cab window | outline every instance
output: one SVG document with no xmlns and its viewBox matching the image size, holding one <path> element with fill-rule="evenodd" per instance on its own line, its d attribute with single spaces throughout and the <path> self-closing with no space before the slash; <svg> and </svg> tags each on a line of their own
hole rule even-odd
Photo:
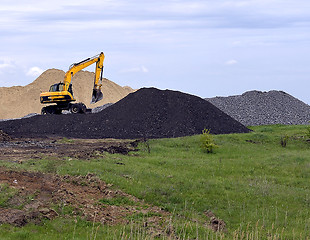
<svg viewBox="0 0 310 240">
<path fill-rule="evenodd" d="M 59 84 L 55 84 L 51 86 L 49 92 L 53 92 L 62 91 L 63 89 L 63 85 L 65 84 L 61 83 L 57 83 Z"/>
</svg>

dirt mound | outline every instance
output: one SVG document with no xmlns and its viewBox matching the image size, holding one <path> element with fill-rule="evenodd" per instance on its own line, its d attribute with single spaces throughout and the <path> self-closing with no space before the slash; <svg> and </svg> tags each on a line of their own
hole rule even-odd
<svg viewBox="0 0 310 240">
<path fill-rule="evenodd" d="M 275 90 L 267 92 L 255 91 L 246 92 L 241 95 L 238 95 L 226 97 L 222 97 L 208 98 L 207 100 L 232 117 L 246 126 L 278 124 L 307 124 L 310 119 L 310 106 L 290 95 L 282 91 L 273 91 Z"/>
<path fill-rule="evenodd" d="M 22 226 L 30 222 L 38 223 L 41 219 L 46 218 L 51 219 L 60 215 L 81 216 L 88 220 L 108 224 L 124 224 L 129 223 L 129 216 L 137 214 L 156 213 L 157 219 L 154 223 L 154 217 L 152 217 L 152 225 L 157 224 L 165 219 L 164 218 L 168 214 L 159 208 L 150 206 L 130 195 L 118 190 L 112 190 L 110 185 L 108 185 L 92 174 L 77 177 L 69 176 L 62 176 L 32 172 L 6 170 L 5 168 L 0 168 L 0 185 L 2 192 L 9 192 L 10 196 L 7 201 L 2 202 L 2 206 L 5 205 L 5 208 L 0 208 L 0 223 L 9 223 L 18 226 Z M 70 211 L 62 212 L 68 206 Z M 117 204 L 122 201 L 122 204 Z"/>
<path fill-rule="evenodd" d="M 57 69 L 50 69 L 41 74 L 35 81 L 25 86 L 4 87 L 0 87 L 0 119 L 6 119 L 22 117 L 30 113 L 40 113 L 42 106 L 39 101 L 39 96 L 42 91 L 48 91 L 50 86 L 55 83 L 63 81 L 65 72 Z M 95 104 L 90 105 L 93 85 L 94 73 L 85 71 L 81 71 L 74 76 L 72 80 L 74 96 L 77 100 L 77 102 L 83 102 L 90 108 L 97 107 L 107 103 L 112 103 L 116 102 L 134 90 L 129 87 L 122 87 L 107 79 L 103 79 L 103 83 L 102 90 L 104 99 Z"/>
<path fill-rule="evenodd" d="M 12 139 L 9 135 L 5 133 L 1 130 L 0 131 L 0 142 L 6 141 L 10 141 Z"/>
<path fill-rule="evenodd" d="M 226 223 L 222 220 L 217 217 L 216 216 L 213 212 L 209 211 L 208 211 L 206 212 L 205 213 L 206 217 L 209 218 L 209 223 L 208 221 L 207 226 L 211 229 L 216 232 L 219 231 L 226 231 Z"/>
<path fill-rule="evenodd" d="M 216 134 L 239 133 L 250 132 L 247 128 L 208 102 L 199 97 L 175 91 L 167 90 L 164 91 L 153 88 L 144 88 L 130 94 L 118 102 L 98 113 L 82 115 L 53 115 L 35 116 L 31 118 L 4 122 L 0 122 L 0 128 L 12 136 L 22 137 L 29 137 L 50 136 L 54 135 L 67 137 L 80 138 L 153 138 L 177 137 L 200 134 L 204 128 L 211 129 L 211 133 Z"/>
</svg>

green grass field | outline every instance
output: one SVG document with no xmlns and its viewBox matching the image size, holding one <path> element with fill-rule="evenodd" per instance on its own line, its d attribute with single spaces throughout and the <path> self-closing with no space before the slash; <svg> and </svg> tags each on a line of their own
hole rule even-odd
<svg viewBox="0 0 310 240">
<path fill-rule="evenodd" d="M 162 139 L 150 140 L 145 144 L 140 144 L 140 152 L 131 152 L 128 156 L 115 154 L 105 154 L 93 160 L 73 159 L 46 159 L 26 161 L 22 164 L 3 162 L 1 164 L 11 168 L 21 168 L 34 171 L 50 172 L 59 174 L 84 175 L 90 172 L 95 174 L 107 183 L 111 183 L 115 189 L 120 189 L 141 199 L 147 203 L 159 206 L 171 213 L 171 222 L 179 239 L 310 239 L 310 142 L 307 142 L 307 126 L 291 126 L 276 125 L 268 126 L 250 127 L 254 132 L 243 134 L 215 135 L 214 140 L 218 147 L 213 154 L 208 154 L 200 148 L 200 136 L 195 136 L 171 139 Z M 7 225 L 0 226 L 0 239 L 143 239 L 150 237 L 140 229 L 138 224 L 130 226 L 105 226 L 89 223 L 83 220 L 65 217 L 51 221 L 47 221 L 42 225 L 38 226 L 30 224 L 22 228 L 18 228 Z M 214 233 L 205 226 L 209 219 L 205 215 L 206 211 L 211 211 L 219 218 L 225 221 L 227 230 L 221 233 Z M 281 147 L 281 138 L 287 136 L 287 147 Z"/>
</svg>

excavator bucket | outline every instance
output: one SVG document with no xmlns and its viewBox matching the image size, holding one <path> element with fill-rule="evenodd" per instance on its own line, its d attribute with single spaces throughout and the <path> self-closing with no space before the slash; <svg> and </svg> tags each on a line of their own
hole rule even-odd
<svg viewBox="0 0 310 240">
<path fill-rule="evenodd" d="M 93 104 L 103 99 L 103 95 L 100 89 L 93 89 L 92 100 L 91 99 L 91 104 Z"/>
</svg>

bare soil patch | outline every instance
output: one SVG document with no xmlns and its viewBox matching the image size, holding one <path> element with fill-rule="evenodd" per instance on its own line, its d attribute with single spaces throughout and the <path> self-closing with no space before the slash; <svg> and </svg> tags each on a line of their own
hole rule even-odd
<svg viewBox="0 0 310 240">
<path fill-rule="evenodd" d="M 205 212 L 206 217 L 210 219 L 209 220 L 206 224 L 209 228 L 216 232 L 219 231 L 227 231 L 226 227 L 226 223 L 222 220 L 217 217 L 216 216 L 212 211 L 209 211 Z"/>
<path fill-rule="evenodd" d="M 15 189 L 15 194 L 8 199 L 6 208 L 0 207 L 0 223 L 8 223 L 17 226 L 23 226 L 30 222 L 39 223 L 43 218 L 52 219 L 60 215 L 67 214 L 71 216 L 79 216 L 88 220 L 105 224 L 124 224 L 129 223 L 129 217 L 138 214 L 145 214 L 145 224 L 152 228 L 161 229 L 164 222 L 166 221 L 167 213 L 158 207 L 149 206 L 142 201 L 130 195 L 118 190 L 111 189 L 111 185 L 108 185 L 92 174 L 77 177 L 69 176 L 61 176 L 36 172 L 16 171 L 9 170 L 2 167 L 0 169 L 0 186 L 8 186 Z M 118 199 L 126 199 L 126 203 L 118 204 Z M 150 217 L 146 216 L 150 213 Z"/>
<path fill-rule="evenodd" d="M 137 151 L 137 146 L 140 140 L 127 140 L 105 139 L 78 139 L 56 138 L 35 138 L 27 139 L 29 138 L 13 139 L 8 136 L 9 141 L 0 141 L 0 160 L 4 160 L 22 163 L 23 161 L 31 159 L 36 159 L 44 157 L 55 157 L 59 158 L 68 157 L 82 159 L 89 159 L 99 157 L 102 153 L 106 152 L 114 154 L 114 153 L 127 154 L 131 151 Z"/>
</svg>

